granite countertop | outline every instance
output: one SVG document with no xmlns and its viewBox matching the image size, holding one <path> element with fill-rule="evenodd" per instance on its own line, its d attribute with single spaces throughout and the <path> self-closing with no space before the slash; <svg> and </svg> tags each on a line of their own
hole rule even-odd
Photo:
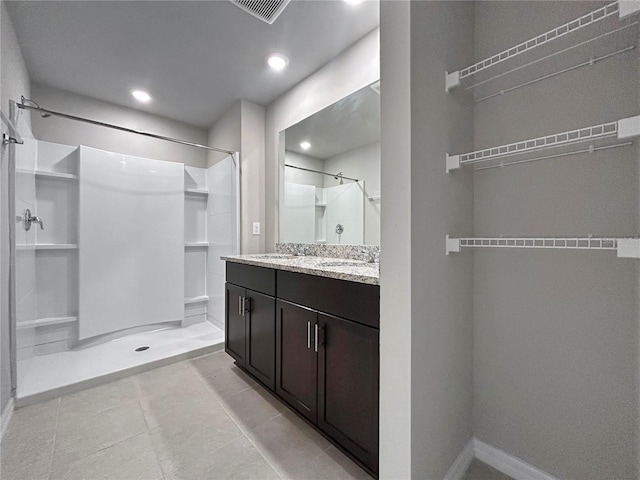
<svg viewBox="0 0 640 480">
<path fill-rule="evenodd" d="M 311 256 L 298 256 L 274 253 L 274 254 L 235 255 L 219 257 L 226 261 L 301 273 L 357 282 L 375 285 L 379 285 L 379 263 L 369 263 L 359 260 Z"/>
</svg>

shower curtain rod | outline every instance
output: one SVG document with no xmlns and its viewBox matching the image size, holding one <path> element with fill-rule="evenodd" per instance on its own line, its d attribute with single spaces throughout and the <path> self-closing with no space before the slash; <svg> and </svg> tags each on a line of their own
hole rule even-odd
<svg viewBox="0 0 640 480">
<path fill-rule="evenodd" d="M 339 178 L 359 182 L 359 180 L 354 178 L 343 176 L 341 172 L 337 174 L 333 174 L 315 170 L 288 164 L 285 164 L 285 167 L 288 167 L 305 171 L 316 173 L 333 177 L 337 179 Z"/>
<path fill-rule="evenodd" d="M 42 113 L 43 118 L 50 116 L 55 116 L 68 119 L 87 123 L 122 131 L 180 144 L 233 155 L 235 152 L 227 150 L 173 138 L 141 131 L 85 118 L 42 108 L 35 102 L 22 96 L 20 104 L 16 102 L 16 106 L 21 109 L 38 111 Z M 35 106 L 25 104 L 25 102 L 33 103 Z"/>
</svg>

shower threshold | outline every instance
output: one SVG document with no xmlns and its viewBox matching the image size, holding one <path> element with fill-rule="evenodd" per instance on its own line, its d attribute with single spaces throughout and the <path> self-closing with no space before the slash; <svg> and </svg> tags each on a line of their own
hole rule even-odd
<svg viewBox="0 0 640 480">
<path fill-rule="evenodd" d="M 33 357 L 18 361 L 18 385 L 16 397 L 16 406 L 23 406 L 75 392 L 160 366 L 222 349 L 224 345 L 224 331 L 212 324 L 205 321 L 187 327 L 155 330 L 131 335 L 112 341 L 81 349 L 68 351 Z M 150 348 L 137 351 L 142 345 Z"/>
</svg>

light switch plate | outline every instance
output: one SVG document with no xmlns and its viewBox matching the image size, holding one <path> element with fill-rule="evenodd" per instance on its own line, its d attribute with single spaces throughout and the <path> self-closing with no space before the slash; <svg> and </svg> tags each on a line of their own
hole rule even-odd
<svg viewBox="0 0 640 480">
<path fill-rule="evenodd" d="M 253 222 L 253 235 L 260 235 L 260 222 Z"/>
</svg>

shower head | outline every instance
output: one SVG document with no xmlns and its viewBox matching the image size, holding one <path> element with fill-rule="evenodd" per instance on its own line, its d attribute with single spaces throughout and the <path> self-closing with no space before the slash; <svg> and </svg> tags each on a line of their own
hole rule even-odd
<svg viewBox="0 0 640 480">
<path fill-rule="evenodd" d="M 42 113 L 41 116 L 42 118 L 46 118 L 51 117 L 51 114 L 46 113 Z"/>
</svg>

